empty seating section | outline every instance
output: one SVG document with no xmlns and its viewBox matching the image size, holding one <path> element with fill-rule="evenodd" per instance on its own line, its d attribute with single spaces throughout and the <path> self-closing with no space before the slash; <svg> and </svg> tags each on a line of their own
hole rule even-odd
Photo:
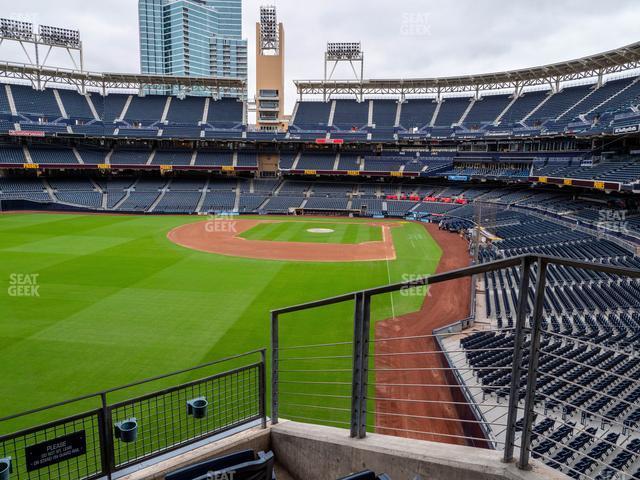
<svg viewBox="0 0 640 480">
<path fill-rule="evenodd" d="M 568 87 L 553 95 L 537 110 L 527 119 L 527 124 L 532 125 L 556 118 L 565 112 L 591 92 L 592 85 L 580 85 L 582 86 Z"/>
<path fill-rule="evenodd" d="M 10 146 L 6 146 L 2 145 L 0 148 L 0 164 L 23 164 L 27 162 L 24 156 L 23 149 L 18 147 Z"/>
<path fill-rule="evenodd" d="M 119 119 L 128 100 L 129 96 L 121 94 L 110 94 L 105 97 L 100 97 L 97 95 L 92 96 L 92 100 L 99 116 L 102 118 L 105 123 L 112 123 L 118 119 Z"/>
<path fill-rule="evenodd" d="M 167 100 L 166 96 L 155 95 L 141 96 L 134 95 L 124 116 L 124 121 L 139 121 L 146 125 L 155 123 L 161 119 Z"/>
<path fill-rule="evenodd" d="M 338 183 L 327 183 L 319 182 L 312 185 L 312 195 L 315 196 L 340 197 L 344 197 L 352 193 L 354 189 L 354 185 L 350 184 Z"/>
<path fill-rule="evenodd" d="M 599 113 L 616 111 L 617 110 L 621 111 L 631 106 L 640 104 L 640 82 L 638 77 L 634 77 L 632 83 L 624 90 L 617 95 L 609 99 L 589 115 L 589 117 L 592 117 Z"/>
<path fill-rule="evenodd" d="M 384 214 L 383 207 L 383 201 L 378 199 L 360 198 L 362 199 L 354 199 L 352 203 L 352 208 L 355 209 L 365 211 L 368 216 L 380 216 Z"/>
<path fill-rule="evenodd" d="M 236 188 L 238 183 L 236 179 L 222 178 L 215 178 L 210 180 L 209 185 L 209 190 L 214 191 L 232 191 Z"/>
<path fill-rule="evenodd" d="M 369 103 L 368 101 L 360 102 L 353 100 L 335 100 L 335 110 L 333 120 L 333 126 L 334 126 L 341 130 L 353 130 L 362 128 L 368 124 Z"/>
<path fill-rule="evenodd" d="M 40 164 L 77 164 L 79 163 L 72 150 L 68 148 L 44 148 L 31 148 L 30 152 L 33 163 Z"/>
<path fill-rule="evenodd" d="M 164 125 L 159 128 L 162 130 L 162 137 L 167 138 L 190 138 L 194 139 L 201 138 L 201 127 L 197 126 L 172 124 L 170 125 Z"/>
<path fill-rule="evenodd" d="M 521 166 L 508 166 L 497 164 L 498 165 L 476 166 L 478 165 L 457 166 L 452 170 L 444 172 L 445 175 L 462 176 L 495 177 L 518 177 L 527 178 L 529 175 L 529 168 L 526 164 Z"/>
<path fill-rule="evenodd" d="M 637 428 L 640 418 L 637 402 L 640 398 L 640 361 L 634 354 L 640 335 L 640 280 L 557 265 L 551 265 L 548 270 L 541 328 L 542 332 L 535 406 L 536 417 L 532 438 L 532 456 L 576 479 L 589 478 L 600 479 L 629 478 L 639 469 L 640 437 Z M 640 268 L 640 259 L 633 251 L 587 231 L 574 230 L 575 220 L 597 224 L 602 218 L 600 211 L 610 212 L 613 207 L 585 197 L 579 199 L 554 191 L 538 193 L 529 189 L 486 189 L 480 196 L 468 190 L 462 193 L 482 202 L 483 227 L 500 238 L 479 253 L 482 262 L 529 253 L 565 257 L 633 268 Z M 509 394 L 514 339 L 513 330 L 520 280 L 520 269 L 510 268 L 483 275 L 485 304 L 483 313 L 491 324 L 490 330 L 467 334 L 458 344 L 465 350 L 464 361 L 474 371 L 466 380 L 483 390 L 476 396 L 480 409 L 488 413 Z M 473 205 L 450 210 L 456 217 L 475 219 Z M 568 221 L 564 223 L 533 215 L 530 210 L 555 214 Z M 528 294 L 528 312 L 532 313 L 534 293 L 531 285 Z M 520 400 L 524 395 L 526 369 L 521 372 Z M 488 202 L 502 206 L 489 215 Z M 495 426 L 496 437 L 502 440 L 504 429 Z M 421 204 L 415 211 L 430 210 L 428 204 Z"/>
<path fill-rule="evenodd" d="M 142 150 L 123 150 L 115 149 L 112 154 L 110 158 L 110 163 L 114 165 L 145 165 L 148 161 L 152 152 L 146 149 Z"/>
<path fill-rule="evenodd" d="M 480 124 L 494 121 L 509 104 L 512 98 L 508 95 L 488 95 L 476 101 L 464 120 L 465 125 L 469 125 Z"/>
<path fill-rule="evenodd" d="M 333 170 L 334 164 L 337 156 L 334 154 L 314 153 L 308 152 L 302 155 L 297 165 L 297 169 L 302 170 Z"/>
<path fill-rule="evenodd" d="M 244 110 L 243 103 L 234 99 L 227 98 L 215 101 L 210 101 L 207 119 L 208 124 L 215 129 L 228 129 L 236 127 L 243 122 Z"/>
<path fill-rule="evenodd" d="M 383 127 L 393 127 L 395 124 L 398 102 L 394 100 L 373 100 L 373 107 L 372 122 L 376 128 Z"/>
<path fill-rule="evenodd" d="M 69 118 L 76 118 L 81 119 L 94 120 L 94 116 L 90 108 L 85 96 L 78 94 L 78 92 L 74 90 L 65 90 L 59 89 L 58 94 L 65 109 L 66 113 Z"/>
<path fill-rule="evenodd" d="M 340 157 L 337 169 L 343 171 L 356 171 L 360 169 L 359 160 L 359 156 L 355 155 L 347 154 L 341 154 Z"/>
<path fill-rule="evenodd" d="M 532 175 L 539 176 L 579 179 L 590 179 L 617 182 L 630 184 L 640 180 L 640 159 L 634 159 L 632 156 L 629 160 L 621 159 L 617 161 L 605 161 L 599 164 L 592 166 L 581 166 L 581 162 L 575 161 L 569 161 L 564 164 L 556 162 L 551 162 L 534 167 Z"/>
<path fill-rule="evenodd" d="M 202 121 L 206 99 L 203 97 L 188 97 L 181 99 L 173 96 L 167 115 L 167 121 L 171 123 L 188 125 L 189 124 L 197 124 Z"/>
<path fill-rule="evenodd" d="M 293 125 L 304 130 L 326 130 L 328 124 L 331 107 L 331 102 L 314 102 L 302 101 L 297 103 L 297 109 L 295 117 L 293 120 Z"/>
<path fill-rule="evenodd" d="M 258 161 L 256 153 L 244 153 L 242 152 L 237 154 L 237 167 L 257 167 Z"/>
<path fill-rule="evenodd" d="M 83 206 L 88 208 L 97 209 L 101 207 L 102 203 L 102 194 L 98 192 L 78 191 L 58 191 L 55 195 L 60 202 Z"/>
<path fill-rule="evenodd" d="M 139 127 L 131 128 L 121 127 L 117 129 L 117 134 L 119 137 L 136 138 L 154 138 L 158 136 L 159 130 L 158 128 L 143 128 Z M 116 131 L 114 131 L 114 136 L 116 133 Z"/>
<path fill-rule="evenodd" d="M 636 79 L 632 78 L 625 78 L 627 79 L 613 80 L 607 82 L 599 88 L 592 90 L 587 97 L 586 97 L 563 114 L 562 117 L 570 120 L 578 115 L 586 113 L 597 107 L 616 93 L 619 92 L 629 86 Z"/>
<path fill-rule="evenodd" d="M 82 148 L 77 150 L 79 154 L 85 164 L 90 164 L 95 165 L 104 164 L 106 156 L 109 152 L 104 150 L 100 150 L 87 148 Z"/>
<path fill-rule="evenodd" d="M 78 134 L 83 134 L 89 136 L 110 136 L 114 134 L 115 129 L 114 125 L 104 125 L 100 123 L 92 123 L 90 124 L 77 124 L 72 126 L 73 133 Z"/>
<path fill-rule="evenodd" d="M 293 166 L 295 160 L 297 156 L 297 154 L 292 154 L 282 153 L 280 156 L 279 166 L 280 170 L 290 170 Z"/>
<path fill-rule="evenodd" d="M 159 196 L 160 192 L 144 191 L 138 192 L 137 190 L 129 193 L 125 200 L 117 207 L 117 210 L 128 212 L 135 212 L 139 213 L 148 211 Z"/>
<path fill-rule="evenodd" d="M 174 190 L 165 193 L 155 208 L 154 211 L 166 213 L 185 213 L 190 214 L 195 212 L 197 208 L 201 195 L 201 192 L 191 191 L 172 191 Z"/>
<path fill-rule="evenodd" d="M 311 197 L 306 201 L 305 208 L 312 210 L 329 210 L 333 211 L 340 210 L 347 210 L 349 201 L 345 198 L 332 198 L 328 197 L 324 198 L 320 197 Z"/>
<path fill-rule="evenodd" d="M 411 99 L 404 102 L 401 107 L 400 124 L 402 127 L 408 130 L 419 129 L 430 124 L 433 115 L 438 104 L 432 99 Z"/>
<path fill-rule="evenodd" d="M 44 117 L 51 121 L 55 120 L 63 116 L 61 113 L 54 95 L 53 90 L 49 89 L 43 91 L 33 89 L 29 86 L 17 85 L 10 85 L 17 112 L 20 114 L 31 117 Z"/>
<path fill-rule="evenodd" d="M 7 88 L 11 88 L 7 85 L 1 85 L 0 83 L 0 112 L 7 114 L 7 113 L 10 114 L 11 112 L 10 104 L 7 95 Z"/>
<path fill-rule="evenodd" d="M 157 150 L 153 158 L 152 164 L 159 165 L 188 165 L 190 164 L 193 153 L 191 150 L 177 150 L 163 151 Z"/>
<path fill-rule="evenodd" d="M 232 166 L 233 162 L 233 154 L 229 152 L 215 152 L 199 151 L 196 158 L 195 165 L 202 166 Z"/>
<path fill-rule="evenodd" d="M 22 178 L 18 180 L 14 179 L 0 177 L 0 201 L 5 200 L 26 200 L 43 203 L 47 203 L 51 202 L 51 198 L 45 190 L 44 185 L 40 179 L 26 178 Z"/>
<path fill-rule="evenodd" d="M 469 107 L 470 97 L 449 97 L 444 99 L 441 104 L 440 109 L 434 123 L 435 126 L 443 126 L 448 127 L 459 122 L 466 109 Z"/>
<path fill-rule="evenodd" d="M 540 91 L 527 91 L 520 95 L 504 114 L 501 119 L 501 124 L 512 125 L 521 121 L 545 100 L 549 92 L 545 89 Z"/>
<path fill-rule="evenodd" d="M 583 135 L 596 135 L 624 125 L 636 126 L 639 122 L 636 106 L 640 103 L 640 76 L 605 80 L 598 89 L 593 82 L 582 85 L 562 85 L 559 92 L 551 94 L 549 90 L 525 91 L 514 101 L 513 94 L 486 94 L 473 101 L 471 96 L 445 96 L 439 102 L 434 98 L 409 98 L 399 105 L 397 99 L 338 99 L 327 102 L 299 101 L 288 133 L 244 132 L 245 103 L 231 98 L 218 99 L 201 97 L 175 97 L 111 93 L 104 97 L 97 92 L 81 95 L 74 90 L 60 89 L 36 90 L 26 85 L 3 85 L 0 89 L 0 131 L 12 130 L 17 122 L 23 130 L 83 134 L 89 136 L 117 136 L 129 138 L 239 139 L 243 138 L 267 141 L 277 138 L 296 140 L 315 140 L 329 130 L 330 138 L 351 142 L 411 140 L 428 136 L 441 139 L 455 137 L 474 138 L 499 134 L 537 135 L 542 132 L 555 133 L 569 131 Z M 12 92 L 18 116 L 12 116 L 7 88 Z"/>
<path fill-rule="evenodd" d="M 201 210 L 203 212 L 216 213 L 233 211 L 236 198 L 236 194 L 232 192 L 212 191 L 206 194 Z"/>
<path fill-rule="evenodd" d="M 238 211 L 241 213 L 250 213 L 257 212 L 261 209 L 259 207 L 266 201 L 268 197 L 263 195 L 246 194 L 240 197 L 240 201 L 238 207 Z"/>
<path fill-rule="evenodd" d="M 40 179 L 30 178 L 22 178 L 16 179 L 0 177 L 0 191 L 6 194 L 7 193 L 25 191 L 38 192 L 42 192 L 45 187 Z"/>
<path fill-rule="evenodd" d="M 417 205 L 417 202 L 411 201 L 395 201 L 387 200 L 387 211 L 390 216 L 404 216 Z"/>
<path fill-rule="evenodd" d="M 299 208 L 304 200 L 303 196 L 283 196 L 279 195 L 271 198 L 264 207 L 264 210 L 270 213 L 288 213 L 291 208 Z"/>
</svg>

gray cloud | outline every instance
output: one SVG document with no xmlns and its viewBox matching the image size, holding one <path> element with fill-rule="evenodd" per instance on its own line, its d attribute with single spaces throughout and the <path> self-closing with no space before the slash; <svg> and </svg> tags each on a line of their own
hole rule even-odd
<svg viewBox="0 0 640 480">
<path fill-rule="evenodd" d="M 640 17 L 640 3 L 636 0 L 611 0 L 606 3 L 594 0 L 540 0 L 527 2 L 514 0 L 459 0 L 455 2 L 440 0 L 325 0 L 313 2 L 294 0 L 277 0 L 279 19 L 284 22 L 287 36 L 287 104 L 290 111 L 296 98 L 292 79 L 321 78 L 323 71 L 323 52 L 327 41 L 362 41 L 366 56 L 365 76 L 375 78 L 443 76 L 494 71 L 556 62 L 611 49 L 637 41 L 637 22 Z M 91 70 L 135 72 L 139 70 L 139 56 L 136 0 L 110 0 L 102 2 L 31 0 L 4 10 L 1 15 L 30 19 L 38 23 L 80 28 L 84 40 L 86 67 Z M 254 27 L 259 6 L 275 0 L 243 0 L 244 32 L 249 41 L 249 59 L 253 58 L 255 48 Z M 2 59 L 21 60 L 18 50 L 2 46 Z M 255 73 L 250 60 L 249 79 L 252 86 Z M 61 63 L 64 58 L 53 58 Z"/>
</svg>

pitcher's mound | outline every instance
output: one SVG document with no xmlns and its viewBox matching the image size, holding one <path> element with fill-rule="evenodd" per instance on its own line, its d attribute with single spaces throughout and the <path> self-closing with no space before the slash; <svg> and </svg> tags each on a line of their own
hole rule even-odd
<svg viewBox="0 0 640 480">
<path fill-rule="evenodd" d="M 184 247 L 204 252 L 246 258 L 293 261 L 330 262 L 374 261 L 395 260 L 396 254 L 391 235 L 391 224 L 380 224 L 383 232 L 383 240 L 356 244 L 308 243 L 302 242 L 285 242 L 243 239 L 238 235 L 262 222 L 274 223 L 279 220 L 248 220 L 226 219 L 224 220 L 211 220 L 183 225 L 170 231 L 167 236 L 169 240 Z M 309 229 L 322 231 L 314 233 L 333 233 L 332 229 L 318 229 Z"/>
</svg>

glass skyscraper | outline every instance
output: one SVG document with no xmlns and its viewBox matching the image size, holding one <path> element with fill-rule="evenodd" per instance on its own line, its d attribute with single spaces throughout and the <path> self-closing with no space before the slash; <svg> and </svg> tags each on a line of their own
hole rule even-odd
<svg viewBox="0 0 640 480">
<path fill-rule="evenodd" d="M 207 76 L 247 78 L 247 41 L 242 39 L 242 9 L 241 0 L 139 0 L 139 13 L 141 73 L 208 77 Z M 234 92 L 222 92 L 223 95 L 234 95 Z M 195 94 L 206 92 L 189 92 Z"/>
</svg>

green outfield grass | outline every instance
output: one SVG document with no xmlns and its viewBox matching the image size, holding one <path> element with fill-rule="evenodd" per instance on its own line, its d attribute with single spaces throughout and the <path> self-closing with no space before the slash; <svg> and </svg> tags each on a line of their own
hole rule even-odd
<svg viewBox="0 0 640 480">
<path fill-rule="evenodd" d="M 382 231 L 380 227 L 359 223 L 340 223 L 319 220 L 311 221 L 264 223 L 258 225 L 242 233 L 241 237 L 252 240 L 260 240 L 292 242 L 331 243 L 354 244 L 382 240 Z M 322 233 L 309 232 L 310 229 L 324 229 L 333 230 L 332 232 Z"/>
<path fill-rule="evenodd" d="M 174 227 L 201 219 L 194 217 L 166 216 L 111 216 L 64 214 L 0 214 L 0 363 L 3 372 L 0 387 L 0 417 L 242 352 L 269 345 L 269 310 L 434 272 L 442 252 L 422 226 L 407 222 L 392 230 L 398 260 L 388 262 L 326 263 L 268 261 L 218 256 L 188 249 L 171 243 L 165 235 Z M 349 340 L 352 334 L 353 305 L 346 304 L 293 315 L 282 319 L 283 343 L 290 345 Z M 302 239 L 307 228 L 321 226 L 336 230 L 335 241 L 366 241 L 378 239 L 380 228 L 353 224 L 357 219 L 311 221 L 307 219 L 286 219 L 283 230 L 268 235 L 261 229 L 252 232 L 283 240 Z M 374 300 L 372 311 L 375 320 L 417 310 L 424 298 L 399 293 Z M 25 284 L 25 279 L 35 279 L 37 295 L 19 296 L 15 286 Z M 119 394 L 120 399 L 170 385 L 174 379 Z M 58 409 L 55 415 L 73 413 L 85 404 Z"/>
</svg>

